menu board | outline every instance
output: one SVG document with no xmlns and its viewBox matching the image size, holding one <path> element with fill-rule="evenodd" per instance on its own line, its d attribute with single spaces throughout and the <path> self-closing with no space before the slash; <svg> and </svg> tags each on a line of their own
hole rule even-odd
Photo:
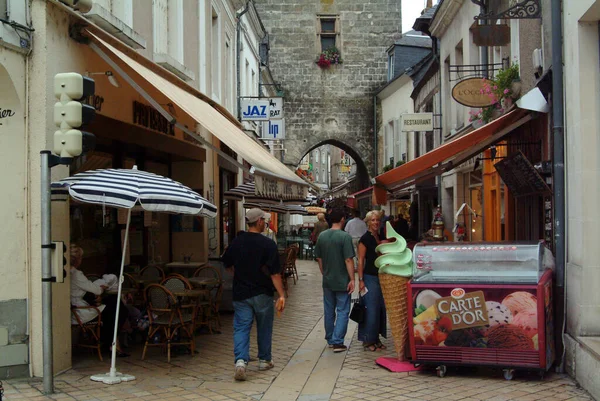
<svg viewBox="0 0 600 401">
<path fill-rule="evenodd" d="M 544 180 L 524 154 L 520 151 L 518 151 L 503 159 L 494 165 L 502 179 L 514 197 L 520 197 L 533 194 L 542 194 L 551 192 Z"/>
</svg>

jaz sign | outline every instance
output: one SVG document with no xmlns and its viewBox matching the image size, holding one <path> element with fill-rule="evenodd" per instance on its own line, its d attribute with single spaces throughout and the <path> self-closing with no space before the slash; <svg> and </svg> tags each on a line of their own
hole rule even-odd
<svg viewBox="0 0 600 401">
<path fill-rule="evenodd" d="M 435 304 L 438 314 L 442 317 L 447 317 L 452 321 L 452 330 L 483 326 L 489 324 L 487 309 L 484 296 L 483 291 L 478 291 L 467 293 L 461 288 L 456 288 L 451 291 L 451 296 L 442 298 L 436 300 Z"/>
<path fill-rule="evenodd" d="M 242 99 L 241 105 L 242 109 L 242 120 L 247 121 L 265 121 L 269 120 L 269 100 L 251 99 Z"/>
</svg>

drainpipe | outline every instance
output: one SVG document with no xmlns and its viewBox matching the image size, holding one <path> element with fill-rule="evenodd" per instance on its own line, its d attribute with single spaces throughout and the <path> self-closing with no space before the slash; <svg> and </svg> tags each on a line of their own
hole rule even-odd
<svg viewBox="0 0 600 401">
<path fill-rule="evenodd" d="M 244 9 L 236 15 L 237 19 L 236 28 L 237 38 L 236 64 L 237 86 L 237 118 L 241 123 L 241 86 L 240 77 L 241 73 L 240 64 L 241 33 L 241 18 L 244 14 L 248 12 L 251 1 L 252 0 L 248 0 Z"/>
<path fill-rule="evenodd" d="M 556 290 L 555 294 L 557 339 L 563 340 L 557 343 L 557 351 L 562 351 L 560 363 L 557 369 L 561 374 L 564 370 L 565 351 L 564 346 L 564 332 L 566 319 L 565 299 L 565 263 L 566 259 L 565 244 L 565 184 L 564 155 L 565 151 L 564 142 L 564 116 L 563 59 L 561 0 L 552 0 L 551 5 L 552 40 L 552 83 L 553 159 L 554 221 L 555 255 L 556 271 Z"/>
<path fill-rule="evenodd" d="M 374 95 L 373 100 L 373 119 L 374 117 L 373 124 L 374 142 L 373 169 L 373 177 L 377 177 L 377 164 L 378 160 L 377 153 L 378 149 L 377 148 L 377 95 Z"/>
<path fill-rule="evenodd" d="M 484 64 L 483 73 L 485 78 L 489 78 L 489 73 L 488 69 L 489 59 L 488 47 L 484 46 L 483 48 L 482 46 L 482 54 L 481 59 L 483 66 Z M 487 14 L 487 7 L 485 3 L 485 0 L 483 0 L 480 5 L 480 14 Z M 483 21 L 483 25 L 487 23 L 487 20 L 481 21 L 480 19 L 480 25 Z"/>
</svg>

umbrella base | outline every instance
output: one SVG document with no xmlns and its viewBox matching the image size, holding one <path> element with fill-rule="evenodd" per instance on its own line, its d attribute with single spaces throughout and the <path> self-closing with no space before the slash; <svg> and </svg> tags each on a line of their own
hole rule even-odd
<svg viewBox="0 0 600 401">
<path fill-rule="evenodd" d="M 101 374 L 91 376 L 92 381 L 102 382 L 105 384 L 118 384 L 122 382 L 132 381 L 136 379 L 136 377 L 131 375 L 115 372 L 112 376 L 111 373 Z"/>
</svg>

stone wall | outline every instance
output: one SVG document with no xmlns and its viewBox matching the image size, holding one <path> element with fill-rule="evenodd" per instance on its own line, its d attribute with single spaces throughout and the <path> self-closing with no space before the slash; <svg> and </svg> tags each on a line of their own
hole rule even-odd
<svg viewBox="0 0 600 401">
<path fill-rule="evenodd" d="M 255 0 L 256 6 L 271 39 L 270 65 L 275 81 L 281 83 L 285 96 L 284 110 L 286 122 L 285 163 L 294 168 L 308 151 L 325 143 L 331 143 L 345 150 L 357 161 L 359 174 L 371 173 L 374 160 L 373 111 L 373 97 L 376 91 L 386 83 L 387 65 L 386 49 L 401 35 L 401 0 L 369 0 L 362 2 L 354 0 Z M 344 64 L 322 69 L 316 64 L 320 51 L 317 32 L 317 14 L 339 14 L 341 32 L 337 44 Z"/>
</svg>

